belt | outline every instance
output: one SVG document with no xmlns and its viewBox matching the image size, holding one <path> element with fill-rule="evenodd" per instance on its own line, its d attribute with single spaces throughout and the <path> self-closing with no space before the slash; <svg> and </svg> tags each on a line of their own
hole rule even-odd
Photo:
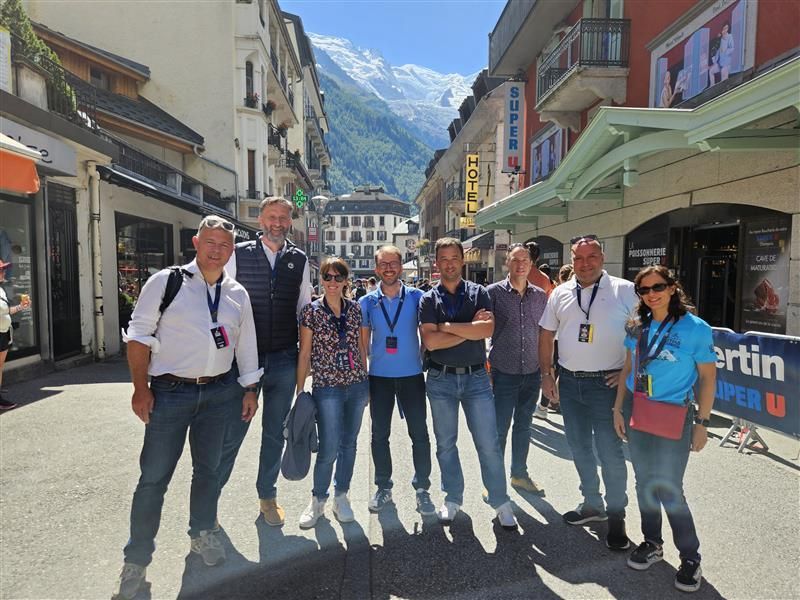
<svg viewBox="0 0 800 600">
<path fill-rule="evenodd" d="M 429 364 L 429 368 L 437 369 L 445 373 L 454 374 L 470 374 L 485 369 L 485 364 L 478 364 L 462 367 L 443 365 L 430 360 Z"/>
<path fill-rule="evenodd" d="M 620 369 L 594 371 L 571 371 L 560 365 L 558 366 L 559 373 L 565 373 L 575 378 L 603 378 L 607 375 L 619 372 Z"/>
<path fill-rule="evenodd" d="M 180 377 L 169 373 L 151 377 L 151 381 L 161 381 L 190 384 L 199 385 L 207 385 L 221 380 L 228 372 L 213 376 L 205 376 L 194 378 L 190 378 Z"/>
</svg>

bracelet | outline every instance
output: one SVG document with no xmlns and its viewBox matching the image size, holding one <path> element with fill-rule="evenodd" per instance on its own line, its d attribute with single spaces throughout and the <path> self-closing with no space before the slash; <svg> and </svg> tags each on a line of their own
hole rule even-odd
<svg viewBox="0 0 800 600">
<path fill-rule="evenodd" d="M 697 425 L 701 425 L 707 428 L 710 424 L 710 419 L 703 419 L 699 417 L 695 417 L 694 420 L 694 424 Z"/>
</svg>

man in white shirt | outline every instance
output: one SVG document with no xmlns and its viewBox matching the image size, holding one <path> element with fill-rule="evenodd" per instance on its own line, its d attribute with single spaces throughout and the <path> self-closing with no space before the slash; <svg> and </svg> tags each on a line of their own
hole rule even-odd
<svg viewBox="0 0 800 600">
<path fill-rule="evenodd" d="M 225 559 L 225 551 L 216 535 L 217 506 L 219 487 L 216 471 L 221 457 L 227 405 L 238 403 L 241 421 L 249 421 L 258 409 L 255 383 L 260 380 L 255 330 L 249 298 L 245 289 L 225 274 L 224 267 L 234 249 L 233 223 L 215 216 L 207 216 L 201 222 L 193 241 L 197 258 L 182 269 L 182 284 L 172 302 L 160 312 L 171 269 L 165 269 L 152 276 L 143 287 L 127 330 L 123 333 L 133 385 L 132 410 L 146 425 L 140 460 L 141 475 L 133 497 L 130 520 L 130 538 L 124 549 L 125 560 L 116 595 L 127 600 L 135 597 L 144 581 L 146 568 L 152 559 L 165 494 L 189 433 L 193 472 L 191 485 L 189 531 L 192 552 L 200 554 L 206 565 L 213 566 Z M 235 357 L 240 374 L 238 380 L 232 366 Z"/>
<path fill-rule="evenodd" d="M 571 251 L 575 277 L 552 291 L 540 322 L 539 355 L 542 377 L 542 393 L 555 402 L 560 400 L 566 435 L 580 479 L 580 488 L 585 500 L 577 508 L 564 514 L 563 518 L 568 524 L 579 525 L 593 521 L 610 521 L 605 545 L 614 550 L 626 550 L 630 545 L 625 528 L 625 519 L 627 470 L 620 440 L 614 432 L 612 412 L 620 370 L 624 363 L 625 352 L 623 344 L 626 324 L 638 302 L 633 283 L 610 275 L 603 269 L 604 255 L 596 235 L 586 235 L 571 239 Z M 557 333 L 559 347 L 559 382 L 554 381 L 553 360 L 553 343 Z M 600 494 L 596 460 L 593 445 L 597 448 L 605 489 L 605 505 Z"/>
<path fill-rule="evenodd" d="M 226 267 L 226 272 L 247 290 L 252 304 L 258 346 L 259 364 L 265 372 L 257 387 L 263 392 L 263 403 L 259 468 L 256 480 L 256 487 L 264 520 L 269 526 L 282 526 L 285 521 L 285 510 L 278 504 L 276 483 L 279 475 L 281 455 L 284 447 L 283 423 L 289 411 L 296 382 L 298 335 L 298 316 L 302 308 L 311 301 L 311 288 L 308 259 L 304 253 L 287 238 L 291 225 L 292 204 L 282 197 L 266 197 L 261 204 L 259 222 L 262 229 L 261 239 L 238 244 Z M 239 419 L 236 405 L 231 404 L 228 416 L 222 457 L 218 471 L 220 490 L 224 487 L 231 474 L 237 454 L 250 424 Z"/>
</svg>

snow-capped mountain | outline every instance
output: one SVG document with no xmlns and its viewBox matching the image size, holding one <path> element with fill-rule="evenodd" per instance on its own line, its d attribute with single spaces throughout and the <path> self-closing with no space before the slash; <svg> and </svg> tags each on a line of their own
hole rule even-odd
<svg viewBox="0 0 800 600">
<path fill-rule="evenodd" d="M 345 75 L 362 89 L 385 101 L 393 112 L 403 118 L 415 130 L 420 133 L 425 143 L 435 148 L 446 146 L 449 142 L 447 127 L 452 119 L 458 116 L 457 110 L 464 98 L 471 94 L 471 85 L 477 75 L 443 74 L 422 66 L 410 64 L 399 66 L 391 66 L 378 50 L 359 48 L 347 39 L 310 33 L 319 69 L 338 80 Z"/>
</svg>

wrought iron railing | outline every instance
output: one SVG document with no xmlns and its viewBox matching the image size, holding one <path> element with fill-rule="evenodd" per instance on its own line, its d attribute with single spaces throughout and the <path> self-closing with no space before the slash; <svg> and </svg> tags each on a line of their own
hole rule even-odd
<svg viewBox="0 0 800 600">
<path fill-rule="evenodd" d="M 246 199 L 260 200 L 262 199 L 262 195 L 260 191 L 259 190 L 251 189 L 247 189 L 246 192 Z"/>
<path fill-rule="evenodd" d="M 278 59 L 275 51 L 271 49 L 270 52 L 270 59 L 273 70 L 277 76 L 279 72 Z"/>
<path fill-rule="evenodd" d="M 166 165 L 142 152 L 115 139 L 109 138 L 116 145 L 119 151 L 119 156 L 118 165 L 134 173 L 165 186 L 169 187 L 169 174 L 176 171 L 170 168 Z"/>
<path fill-rule="evenodd" d="M 271 124 L 268 124 L 268 144 L 282 151 L 283 149 L 283 136 L 280 134 L 278 129 Z"/>
<path fill-rule="evenodd" d="M 628 67 L 630 50 L 630 19 L 620 19 L 584 18 L 578 21 L 566 34 L 558 45 L 542 62 L 538 69 L 537 86 L 537 104 L 565 78 L 576 67 Z"/>
<path fill-rule="evenodd" d="M 448 202 L 456 200 L 463 200 L 465 196 L 464 191 L 464 185 L 459 183 L 460 184 L 448 184 L 446 188 L 446 197 Z"/>
</svg>

